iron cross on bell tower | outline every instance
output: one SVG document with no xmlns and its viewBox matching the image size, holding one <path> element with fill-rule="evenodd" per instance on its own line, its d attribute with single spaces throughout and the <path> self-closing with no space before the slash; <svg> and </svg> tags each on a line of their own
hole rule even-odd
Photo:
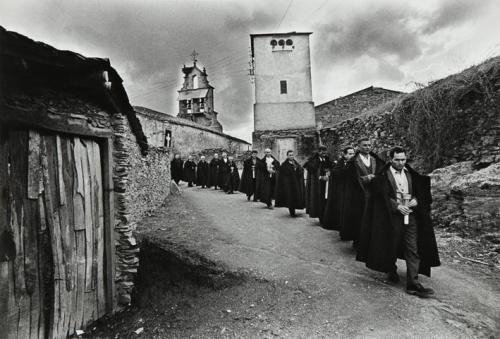
<svg viewBox="0 0 500 339">
<path fill-rule="evenodd" d="M 195 51 L 197 50 L 193 50 L 193 51 L 190 56 L 192 57 L 194 65 L 196 65 L 197 60 L 197 56 L 200 55 Z"/>
</svg>

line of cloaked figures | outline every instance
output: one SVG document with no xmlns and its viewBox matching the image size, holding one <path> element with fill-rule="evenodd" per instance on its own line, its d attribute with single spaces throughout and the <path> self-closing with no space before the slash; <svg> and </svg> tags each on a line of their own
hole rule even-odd
<svg viewBox="0 0 500 339">
<path fill-rule="evenodd" d="M 425 288 L 418 282 L 418 274 L 430 275 L 431 268 L 440 265 L 436 241 L 430 215 L 431 195 L 429 177 L 418 173 L 406 163 L 406 149 L 395 147 L 390 153 L 389 162 L 384 161 L 374 153 L 369 139 L 361 139 L 356 147 L 345 147 L 338 159 L 331 161 L 324 146 L 320 146 L 316 152 L 302 165 L 298 163 L 292 150 L 288 151 L 286 160 L 279 164 L 270 149 L 266 149 L 264 157 L 258 158 L 258 151 L 252 151 L 251 156 L 243 162 L 243 170 L 240 178 L 237 165 L 232 156 L 215 154 L 209 163 L 203 155 L 196 164 L 191 155 L 184 163 L 177 153 L 171 163 L 172 178 L 177 184 L 181 180 L 186 181 L 191 188 L 195 184 L 202 188 L 213 188 L 231 194 L 237 191 L 245 194 L 248 200 L 264 203 L 270 210 L 276 207 L 287 207 L 291 217 L 297 217 L 296 210 L 304 210 L 312 218 L 318 218 L 321 226 L 326 229 L 338 231 L 342 241 L 353 241 L 353 246 L 357 248 L 357 260 L 364 262 L 368 268 L 387 273 L 389 281 L 399 283 L 396 264 L 398 258 L 405 259 L 407 264 L 407 292 L 424 298 L 434 293 L 431 289 Z M 409 196 L 405 202 L 403 196 Z"/>
</svg>

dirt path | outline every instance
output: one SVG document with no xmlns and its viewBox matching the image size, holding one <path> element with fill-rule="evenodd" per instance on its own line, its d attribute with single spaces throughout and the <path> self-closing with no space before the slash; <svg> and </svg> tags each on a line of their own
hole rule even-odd
<svg viewBox="0 0 500 339">
<path fill-rule="evenodd" d="M 437 291 L 434 299 L 420 299 L 406 294 L 403 285 L 389 285 L 384 280 L 384 275 L 369 270 L 354 260 L 354 252 L 349 244 L 339 241 L 337 232 L 323 230 L 316 221 L 303 214 L 296 218 L 290 218 L 286 209 L 267 210 L 261 203 L 248 202 L 242 194 L 227 195 L 217 191 L 194 188 L 184 188 L 183 195 L 139 230 L 143 236 L 168 243 L 186 256 L 199 256 L 228 272 L 235 272 L 253 278 L 240 284 L 217 290 L 189 288 L 170 289 L 161 302 L 157 296 L 143 299 L 142 305 L 124 318 L 125 322 L 150 321 L 148 336 L 159 337 L 166 334 L 170 337 L 315 337 L 433 338 L 487 337 L 500 335 L 500 285 L 496 279 L 482 279 L 444 265 L 433 270 L 432 279 L 422 278 L 422 282 Z M 176 304 L 177 316 L 182 315 L 182 321 L 172 328 L 172 314 L 162 316 L 161 309 Z M 154 305 L 155 312 L 141 310 L 145 300 Z M 405 262 L 398 262 L 399 271 L 403 282 L 405 275 Z M 173 213 L 176 204 L 182 205 Z M 115 321 L 115 330 L 120 328 Z"/>
</svg>

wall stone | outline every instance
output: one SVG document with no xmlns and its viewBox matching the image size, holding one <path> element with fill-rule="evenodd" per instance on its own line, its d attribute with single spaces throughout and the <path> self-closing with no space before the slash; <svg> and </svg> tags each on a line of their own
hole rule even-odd
<svg viewBox="0 0 500 339">
<path fill-rule="evenodd" d="M 315 107 L 316 117 L 316 122 L 320 128 L 321 128 L 337 124 L 344 120 L 351 119 L 373 108 L 398 97 L 404 93 L 400 92 L 372 86 L 367 88 L 333 100 L 322 104 Z"/>
<path fill-rule="evenodd" d="M 143 218 L 162 204 L 170 192 L 170 154 L 168 149 L 150 147 L 147 155 L 143 156 L 125 117 L 118 115 L 113 115 L 112 125 L 115 132 L 113 147 L 114 168 L 115 206 L 116 221 L 115 226 L 117 256 L 116 275 L 115 279 L 117 285 L 120 304 L 125 305 L 130 304 L 134 278 L 139 262 L 137 257 L 139 250 L 134 235 L 137 223 Z"/>
<path fill-rule="evenodd" d="M 236 155 L 247 151 L 251 148 L 251 144 L 242 140 L 197 124 L 193 122 L 141 107 L 134 107 L 141 122 L 144 132 L 148 139 L 148 143 L 154 147 L 164 147 L 165 138 L 165 131 L 170 130 L 172 137 L 171 154 L 180 153 L 182 158 L 187 158 L 188 154 L 198 155 L 209 149 L 222 149 Z"/>
<path fill-rule="evenodd" d="M 296 143 L 295 156 L 296 160 L 300 163 L 305 162 L 310 155 L 315 151 L 317 143 L 317 133 L 316 129 L 293 129 L 289 130 L 259 131 L 253 132 L 253 148 L 259 151 L 259 156 L 264 156 L 263 150 L 266 148 L 270 148 L 277 159 L 278 157 L 279 150 L 278 147 L 278 139 L 283 138 L 294 138 Z M 284 161 L 284 159 L 279 159 L 280 161 Z"/>
</svg>

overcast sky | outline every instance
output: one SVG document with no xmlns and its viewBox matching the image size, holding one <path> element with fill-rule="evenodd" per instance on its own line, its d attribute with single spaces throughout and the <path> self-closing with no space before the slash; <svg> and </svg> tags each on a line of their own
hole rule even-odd
<svg viewBox="0 0 500 339">
<path fill-rule="evenodd" d="M 253 128 L 253 89 L 248 75 L 249 47 L 249 33 L 311 31 L 311 44 L 313 96 L 316 105 L 372 85 L 408 92 L 415 88 L 414 83 L 427 83 L 463 69 L 500 53 L 500 0 L 429 0 L 407 1 L 394 0 L 350 1 L 326 0 L 265 0 L 239 1 L 207 0 L 202 1 L 118 0 L 81 1 L 65 0 L 0 0 L 0 25 L 61 49 L 73 50 L 86 56 L 109 58 L 121 76 L 132 103 L 175 115 L 177 111 L 176 95 L 182 81 L 181 66 L 191 63 L 190 54 L 196 48 L 200 66 L 206 66 L 210 82 L 215 88 L 215 107 L 225 132 L 250 141 Z"/>
</svg>

